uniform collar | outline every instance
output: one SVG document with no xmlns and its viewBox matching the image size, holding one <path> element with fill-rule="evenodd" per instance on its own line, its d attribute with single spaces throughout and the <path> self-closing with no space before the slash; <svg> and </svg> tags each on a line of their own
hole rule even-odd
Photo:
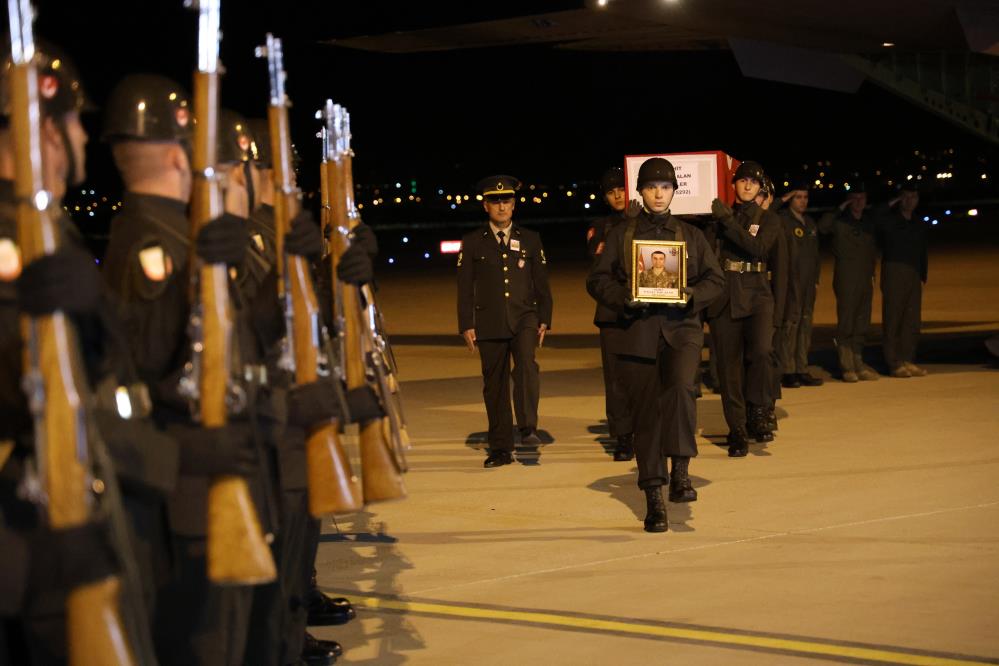
<svg viewBox="0 0 999 666">
<path fill-rule="evenodd" d="M 508 244 L 510 239 L 515 237 L 519 237 L 520 233 L 516 226 L 512 221 L 509 226 L 503 229 L 504 237 L 504 245 Z M 487 237 L 491 234 L 495 242 L 499 243 L 498 233 L 501 229 L 497 227 L 489 220 L 483 233 L 483 236 Z"/>
<path fill-rule="evenodd" d="M 669 210 L 661 214 L 655 214 L 643 207 L 641 214 L 647 223 L 655 227 L 662 227 L 671 230 L 675 232 L 678 228 L 678 220 L 673 216 Z"/>
<path fill-rule="evenodd" d="M 177 199 L 157 195 L 137 193 L 136 192 L 126 191 L 123 196 L 123 208 L 127 208 L 128 205 L 139 207 L 151 207 L 160 210 L 165 210 L 178 215 L 186 217 L 187 213 L 187 203 Z"/>
</svg>

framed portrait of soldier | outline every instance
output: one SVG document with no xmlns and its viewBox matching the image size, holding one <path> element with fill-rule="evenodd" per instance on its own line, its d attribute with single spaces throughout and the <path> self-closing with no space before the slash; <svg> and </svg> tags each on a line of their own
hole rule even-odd
<svg viewBox="0 0 999 666">
<path fill-rule="evenodd" d="M 632 240 L 631 272 L 631 288 L 632 300 L 653 303 L 687 303 L 687 296 L 684 290 L 687 286 L 686 265 L 686 243 L 681 241 Z"/>
</svg>

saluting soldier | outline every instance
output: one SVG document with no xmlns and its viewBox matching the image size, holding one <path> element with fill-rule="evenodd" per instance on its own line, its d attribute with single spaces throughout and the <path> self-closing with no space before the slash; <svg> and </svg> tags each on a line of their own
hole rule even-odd
<svg viewBox="0 0 999 666">
<path fill-rule="evenodd" d="M 868 197 L 864 182 L 853 184 L 844 202 L 838 208 L 823 214 L 818 223 L 819 233 L 831 235 L 834 260 L 833 287 L 837 302 L 837 321 L 836 344 L 842 380 L 848 383 L 876 380 L 879 374 L 863 361 L 863 351 L 871 321 L 874 275 L 878 251 L 873 210 L 867 209 Z"/>
<path fill-rule="evenodd" d="M 635 426 L 635 448 L 638 466 L 638 486 L 645 494 L 648 506 L 643 528 L 651 533 L 668 531 L 668 519 L 661 486 L 668 484 L 670 502 L 691 502 L 698 498 L 688 475 L 690 458 L 696 456 L 696 378 L 704 336 L 700 312 L 721 293 L 724 281 L 718 262 L 700 230 L 672 216 L 669 209 L 678 184 L 672 163 L 662 158 L 651 158 L 641 165 L 638 176 L 638 190 L 644 204 L 637 216 L 611 230 L 607 238 L 605 248 L 592 267 L 587 280 L 587 292 L 603 306 L 617 313 L 620 334 L 612 338 L 610 351 L 618 357 L 622 383 L 629 395 Z M 680 304 L 652 304 L 633 300 L 631 287 L 633 240 L 665 240 L 686 242 L 687 302 Z M 667 474 L 666 457 L 671 458 L 671 468 Z"/>
<path fill-rule="evenodd" d="M 611 344 L 610 339 L 620 332 L 617 313 L 597 302 L 594 323 L 599 329 L 605 396 L 605 408 L 610 436 L 616 439 L 614 461 L 628 461 L 634 457 L 633 444 L 633 424 L 625 390 L 621 385 L 617 357 L 609 351 Z M 593 221 L 587 232 L 587 248 L 590 258 L 598 257 L 604 250 L 607 236 L 612 229 L 624 222 L 627 199 L 623 170 L 619 167 L 613 167 L 604 172 L 601 178 L 601 188 L 606 202 L 611 209 L 611 214 Z"/>
<path fill-rule="evenodd" d="M 513 358 L 513 403 L 522 443 L 529 445 L 541 444 L 538 435 L 539 369 L 534 350 L 541 345 L 551 325 L 553 303 L 547 275 L 546 259 L 539 234 L 513 223 L 515 196 L 521 182 L 508 174 L 486 177 L 478 185 L 489 220 L 484 227 L 464 235 L 457 265 L 457 306 L 459 331 L 470 350 L 478 348 L 484 381 L 483 393 L 489 426 L 488 440 L 489 450 L 483 466 L 490 468 L 513 463 L 513 418 L 510 405 L 510 359 Z"/>
<path fill-rule="evenodd" d="M 919 189 L 912 180 L 903 185 L 899 195 L 879 211 L 875 218 L 877 233 L 882 252 L 881 286 L 883 301 L 883 348 L 885 360 L 893 377 L 902 378 L 926 376 L 926 370 L 914 363 L 921 323 L 921 309 L 922 289 L 928 274 L 928 246 L 926 228 L 915 213 L 919 200 Z"/>
<path fill-rule="evenodd" d="M 823 380 L 811 375 L 808 370 L 808 355 L 811 345 L 813 314 L 820 268 L 818 228 L 812 217 L 806 214 L 809 200 L 808 186 L 802 183 L 781 197 L 782 205 L 778 210 L 790 248 L 789 255 L 793 264 L 790 273 L 793 283 L 788 291 L 794 296 L 788 301 L 786 321 L 781 348 L 782 385 L 787 388 L 822 385 Z"/>
<path fill-rule="evenodd" d="M 736 199 L 734 210 L 716 198 L 711 206 L 719 228 L 720 262 L 725 275 L 726 288 L 708 310 L 718 363 L 723 409 L 729 428 L 728 441 L 730 458 L 748 455 L 748 435 L 764 439 L 773 437 L 766 424 L 766 406 L 773 401 L 772 362 L 771 356 L 774 326 L 774 297 L 767 275 L 767 260 L 782 229 L 776 214 L 762 209 L 755 201 L 764 180 L 764 170 L 757 162 L 747 161 L 740 164 L 732 178 Z"/>
</svg>

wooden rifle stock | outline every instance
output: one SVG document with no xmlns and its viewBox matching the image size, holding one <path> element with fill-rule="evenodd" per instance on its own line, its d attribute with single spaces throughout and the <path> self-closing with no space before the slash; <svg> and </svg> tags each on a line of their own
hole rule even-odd
<svg viewBox="0 0 999 666">
<path fill-rule="evenodd" d="M 403 471 L 398 463 L 392 442 L 390 421 L 388 416 L 359 422 L 362 469 L 362 484 L 365 502 L 376 502 L 402 498 L 407 496 L 402 476 Z M 327 165 L 328 187 L 331 207 L 330 212 L 333 284 L 338 285 L 337 267 L 339 258 L 348 248 L 347 233 L 351 227 L 350 212 L 353 207 L 353 192 L 348 167 L 349 150 L 343 150 Z M 366 356 L 369 350 L 362 330 L 364 313 L 360 290 L 349 285 L 340 285 L 336 292 L 342 299 L 346 356 L 346 377 L 348 390 L 367 386 Z"/>
<path fill-rule="evenodd" d="M 36 453 L 41 469 L 43 487 L 46 493 L 49 526 L 55 531 L 84 525 L 93 517 L 92 483 L 88 454 L 87 404 L 88 392 L 78 341 L 72 324 L 64 313 L 56 312 L 48 316 L 22 318 L 25 384 L 34 418 Z M 29 4 L 23 1 L 15 14 L 12 8 L 10 19 L 12 35 L 16 35 L 20 48 L 12 49 L 13 62 L 9 76 L 11 103 L 11 130 L 15 154 L 16 215 L 19 243 L 25 263 L 55 252 L 61 243 L 61 231 L 48 213 L 53 203 L 44 189 L 42 174 L 37 70 L 31 60 L 34 48 Z M 108 664 L 130 666 L 136 662 L 119 614 L 120 580 L 116 574 L 78 586 L 69 592 L 65 603 L 69 665 Z"/>
<path fill-rule="evenodd" d="M 232 316 L 230 303 L 228 270 L 225 264 L 204 264 L 196 254 L 196 237 L 201 227 L 222 214 L 223 208 L 216 170 L 216 151 L 219 85 L 217 65 L 212 58 L 200 57 L 201 63 L 210 62 L 206 68 L 200 65 L 194 76 L 194 106 L 195 118 L 192 167 L 194 176 L 190 211 L 191 251 L 190 267 L 196 274 L 192 302 L 199 308 L 201 339 L 195 342 L 195 351 L 200 354 L 198 385 L 200 419 L 203 427 L 216 428 L 226 425 L 230 375 L 232 368 Z M 207 548 L 208 579 L 217 584 L 249 585 L 270 582 L 276 578 L 276 568 L 271 551 L 266 541 L 246 480 L 242 476 L 226 475 L 212 478 L 208 493 Z M 215 12 L 214 20 L 202 21 L 201 26 L 216 34 L 199 34 L 199 49 L 218 49 L 218 1 L 199 3 L 199 12 Z"/>
<path fill-rule="evenodd" d="M 275 208 L 276 251 L 279 281 L 279 295 L 283 302 L 290 297 L 292 312 L 291 329 L 288 333 L 294 356 L 296 385 L 317 382 L 321 346 L 320 331 L 320 314 L 309 263 L 305 257 L 284 254 L 284 237 L 290 228 L 290 222 L 300 210 L 300 193 L 294 182 L 291 153 L 291 143 L 287 107 L 283 87 L 283 68 L 279 41 L 268 35 L 267 58 L 271 60 L 272 78 L 271 103 L 268 109 L 268 116 L 273 162 L 273 174 L 276 194 Z M 309 507 L 312 516 L 319 517 L 328 513 L 352 513 L 362 507 L 361 491 L 339 437 L 340 423 L 336 418 L 310 427 L 306 443 Z"/>
</svg>

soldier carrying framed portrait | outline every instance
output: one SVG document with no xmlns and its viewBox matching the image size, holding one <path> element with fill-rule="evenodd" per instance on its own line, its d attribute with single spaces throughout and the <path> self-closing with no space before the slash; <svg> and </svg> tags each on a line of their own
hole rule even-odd
<svg viewBox="0 0 999 666">
<path fill-rule="evenodd" d="M 632 240 L 631 257 L 631 295 L 633 301 L 653 303 L 676 303 L 683 304 L 687 302 L 687 295 L 685 289 L 687 285 L 686 264 L 686 243 L 682 241 L 644 240 Z"/>
</svg>

